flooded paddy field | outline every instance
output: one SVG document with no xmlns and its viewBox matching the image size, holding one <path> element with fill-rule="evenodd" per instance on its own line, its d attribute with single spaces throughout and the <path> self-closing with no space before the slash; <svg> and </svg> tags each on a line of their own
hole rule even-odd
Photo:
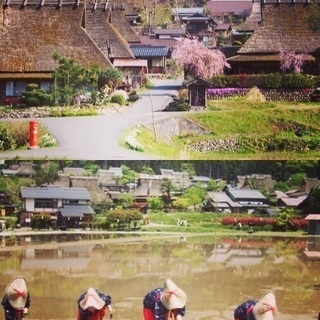
<svg viewBox="0 0 320 320">
<path fill-rule="evenodd" d="M 78 296 L 92 286 L 111 296 L 115 320 L 142 320 L 142 299 L 149 290 L 162 286 L 165 279 L 169 277 L 188 294 L 186 320 L 233 319 L 233 310 L 238 304 L 249 299 L 256 299 L 268 290 L 273 290 L 276 296 L 279 313 L 278 319 L 316 319 L 320 308 L 320 238 L 300 237 L 262 237 L 255 235 L 215 235 L 155 234 L 151 235 L 139 234 L 61 233 L 35 234 L 0 234 L 0 292 L 4 292 L 7 283 L 15 276 L 24 276 L 27 280 L 32 302 L 28 319 L 76 319 Z"/>
</svg>

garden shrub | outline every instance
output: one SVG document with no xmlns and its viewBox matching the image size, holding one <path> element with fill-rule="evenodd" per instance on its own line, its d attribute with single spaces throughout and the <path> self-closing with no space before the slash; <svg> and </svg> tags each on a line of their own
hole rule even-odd
<svg viewBox="0 0 320 320">
<path fill-rule="evenodd" d="M 139 97 L 136 91 L 137 90 L 134 90 L 130 92 L 128 99 L 128 101 L 133 102 L 137 101 L 138 99 L 139 101 Z"/>
<path fill-rule="evenodd" d="M 15 141 L 12 137 L 8 131 L 7 127 L 0 127 L 0 150 L 3 151 L 10 150 L 14 150 L 16 147 Z"/>
<path fill-rule="evenodd" d="M 278 73 L 275 73 L 271 74 L 264 75 L 260 78 L 262 78 L 262 82 L 261 86 L 262 88 L 271 89 L 277 89 L 281 87 L 281 75 Z"/>
<path fill-rule="evenodd" d="M 286 74 L 282 76 L 281 86 L 285 88 L 301 89 L 304 88 L 311 88 L 313 87 L 313 83 L 312 78 L 305 75 L 303 75 L 299 73 L 289 73 L 291 74 Z"/>
<path fill-rule="evenodd" d="M 121 106 L 125 105 L 126 101 L 125 97 L 121 94 L 116 94 L 112 96 L 111 99 L 111 103 L 116 103 L 120 105 Z"/>
<path fill-rule="evenodd" d="M 313 76 L 295 73 L 286 74 L 282 75 L 278 73 L 271 73 L 273 74 L 250 75 L 246 74 L 238 75 L 220 75 L 212 77 L 210 81 L 213 87 L 218 88 L 225 88 L 229 87 L 236 88 L 250 88 L 255 87 L 267 89 L 278 89 L 282 87 L 284 88 L 297 89 L 308 88 L 308 89 L 320 86 L 320 76 Z"/>
<path fill-rule="evenodd" d="M 29 137 L 29 134 L 30 126 L 28 121 L 20 121 L 18 122 L 9 122 L 8 125 L 8 131 L 10 135 L 15 142 L 16 144 L 16 148 L 22 147 L 26 145 L 28 141 Z"/>
<path fill-rule="evenodd" d="M 27 84 L 26 89 L 26 90 L 22 92 L 22 95 L 19 101 L 27 107 L 44 106 L 48 105 L 52 105 L 52 96 L 49 94 L 44 90 L 39 88 L 40 87 L 36 84 L 32 83 L 31 84 Z"/>
<path fill-rule="evenodd" d="M 178 102 L 177 105 L 177 111 L 189 111 L 191 107 L 189 103 L 185 102 Z"/>
<path fill-rule="evenodd" d="M 44 135 L 39 138 L 39 146 L 43 148 L 55 146 L 57 144 L 57 140 L 52 136 L 49 133 Z"/>
</svg>

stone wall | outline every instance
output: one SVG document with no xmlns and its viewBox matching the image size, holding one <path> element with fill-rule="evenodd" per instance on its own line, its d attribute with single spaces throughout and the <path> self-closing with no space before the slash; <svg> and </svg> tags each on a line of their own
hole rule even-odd
<svg viewBox="0 0 320 320">
<path fill-rule="evenodd" d="M 283 89 L 259 89 L 265 97 L 267 101 L 279 101 L 306 102 L 310 102 L 311 98 L 312 90 L 310 89 L 297 90 Z M 219 100 L 224 98 L 244 96 L 248 93 L 249 89 L 245 88 L 237 91 L 235 90 L 230 90 L 229 91 L 227 87 L 226 90 L 221 89 L 220 92 L 214 93 L 210 93 L 208 92 L 207 96 L 208 100 Z"/>
<path fill-rule="evenodd" d="M 183 136 L 190 135 L 195 135 L 208 134 L 208 131 L 203 127 L 198 124 L 191 121 L 185 118 L 181 117 L 174 117 L 176 118 L 170 117 L 172 118 L 167 118 L 156 122 L 155 125 L 157 133 L 162 136 L 166 136 L 170 138 L 174 136 L 183 135 Z"/>
</svg>

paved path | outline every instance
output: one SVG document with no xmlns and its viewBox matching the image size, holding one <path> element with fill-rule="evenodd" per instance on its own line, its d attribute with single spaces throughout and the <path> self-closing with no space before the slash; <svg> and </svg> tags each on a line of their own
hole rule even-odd
<svg viewBox="0 0 320 320">
<path fill-rule="evenodd" d="M 95 160 L 111 160 L 115 159 L 136 160 L 149 160 L 156 159 L 156 157 L 137 152 L 124 148 L 119 145 L 119 139 L 126 129 L 136 123 L 152 123 L 154 114 L 155 121 L 164 118 L 173 116 L 172 113 L 161 112 L 164 108 L 172 99 L 181 84 L 181 79 L 176 80 L 153 80 L 155 87 L 144 92 L 139 100 L 123 112 L 113 113 L 107 113 L 101 116 L 85 117 L 51 118 L 38 119 L 38 122 L 46 125 L 50 132 L 58 141 L 58 147 L 30 150 L 22 150 L 16 151 L 0 152 L 0 159 L 12 159 L 16 157 L 23 159 L 72 159 Z"/>
</svg>

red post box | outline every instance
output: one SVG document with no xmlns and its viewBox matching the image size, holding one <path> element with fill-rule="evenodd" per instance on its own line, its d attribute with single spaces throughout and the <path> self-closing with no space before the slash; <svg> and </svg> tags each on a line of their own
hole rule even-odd
<svg viewBox="0 0 320 320">
<path fill-rule="evenodd" d="M 29 149 L 35 149 L 39 148 L 38 143 L 38 125 L 37 121 L 33 121 L 35 120 L 29 122 L 30 127 L 29 128 Z"/>
</svg>

